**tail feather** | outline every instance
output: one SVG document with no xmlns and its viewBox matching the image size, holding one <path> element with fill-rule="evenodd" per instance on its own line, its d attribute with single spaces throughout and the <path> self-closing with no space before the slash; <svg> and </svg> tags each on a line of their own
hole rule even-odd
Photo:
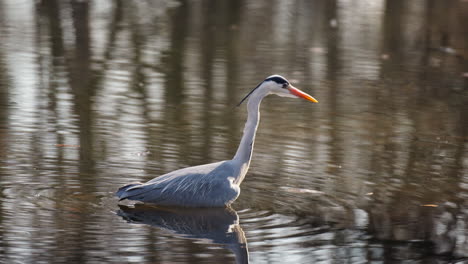
<svg viewBox="0 0 468 264">
<path fill-rule="evenodd" d="M 127 194 L 126 196 L 126 191 L 131 188 L 141 185 L 143 183 L 137 182 L 136 183 L 132 183 L 124 186 L 118 189 L 117 193 L 116 191 L 116 196 L 122 200 L 126 199 L 128 196 Z"/>
</svg>

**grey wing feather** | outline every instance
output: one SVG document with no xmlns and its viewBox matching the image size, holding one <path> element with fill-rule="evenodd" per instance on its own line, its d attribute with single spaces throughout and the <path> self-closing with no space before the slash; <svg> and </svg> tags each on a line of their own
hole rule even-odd
<svg viewBox="0 0 468 264">
<path fill-rule="evenodd" d="M 120 200 L 122 200 L 126 198 L 122 198 L 127 191 L 133 187 L 138 186 L 143 184 L 139 182 L 136 183 L 132 183 L 124 186 L 118 189 L 117 193 L 116 191 L 116 196 L 120 198 Z"/>
<path fill-rule="evenodd" d="M 167 200 L 172 203 L 176 200 L 188 202 L 195 197 L 201 198 L 209 191 L 213 191 L 213 189 L 222 184 L 226 184 L 226 178 L 220 179 L 216 177 L 221 170 L 225 173 L 232 169 L 230 166 L 222 166 L 226 161 L 202 165 L 181 169 L 168 173 L 142 184 L 131 184 L 123 187 L 117 192 L 117 196 L 122 200 L 124 199 L 139 200 L 144 202 L 163 203 Z"/>
</svg>

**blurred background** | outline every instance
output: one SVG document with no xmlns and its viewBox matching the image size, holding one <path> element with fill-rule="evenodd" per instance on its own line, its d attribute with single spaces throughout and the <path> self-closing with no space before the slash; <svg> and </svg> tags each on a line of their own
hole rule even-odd
<svg viewBox="0 0 468 264">
<path fill-rule="evenodd" d="M 468 256 L 468 0 L 316 0 L 310 1 L 174 0 L 170 1 L 76 0 L 0 0 L 0 263 L 7 263 L 246 263 L 246 256 L 254 263 L 466 263 Z M 294 85 L 318 99 L 320 104 L 271 96 L 265 99 L 251 167 L 242 186 L 242 194 L 229 210 L 211 213 L 190 212 L 166 213 L 119 208 L 114 193 L 118 187 L 132 181 L 145 181 L 177 168 L 233 158 L 246 118 L 245 105 L 236 106 L 240 99 L 266 77 L 272 74 L 282 74 Z"/>
</svg>

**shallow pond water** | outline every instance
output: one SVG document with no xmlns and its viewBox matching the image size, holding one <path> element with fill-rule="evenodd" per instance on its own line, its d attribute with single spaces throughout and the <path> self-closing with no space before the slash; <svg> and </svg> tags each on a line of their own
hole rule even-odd
<svg viewBox="0 0 468 264">
<path fill-rule="evenodd" d="M 468 3 L 464 1 L 328 1 L 25 1 L 0 0 L 0 263 L 236 263 L 464 263 L 468 257 L 468 20 Z M 252 163 L 238 200 L 227 209 L 180 209 L 117 203 L 114 193 L 121 186 L 133 181 L 146 181 L 174 169 L 232 158 L 239 142 L 246 117 L 245 105 L 236 106 L 240 99 L 266 77 L 274 73 L 285 75 L 294 85 L 319 99 L 319 104 L 270 96 L 263 101 Z"/>
</svg>

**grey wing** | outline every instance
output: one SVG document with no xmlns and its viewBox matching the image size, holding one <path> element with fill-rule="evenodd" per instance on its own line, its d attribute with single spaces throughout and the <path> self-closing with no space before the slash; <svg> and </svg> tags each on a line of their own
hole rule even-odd
<svg viewBox="0 0 468 264">
<path fill-rule="evenodd" d="M 123 194 L 119 196 L 120 200 L 127 199 L 144 201 L 145 202 L 150 202 L 157 203 L 168 199 L 171 194 L 176 192 L 185 190 L 191 186 L 193 187 L 198 178 L 202 176 L 201 174 L 191 173 L 186 174 L 175 171 L 174 172 L 158 177 L 146 183 L 142 184 L 134 184 L 130 185 L 125 189 Z"/>
<path fill-rule="evenodd" d="M 143 184 L 131 184 L 120 188 L 117 194 L 120 200 L 128 199 L 133 200 L 145 201 L 152 200 L 156 201 L 160 199 L 161 194 L 161 190 L 165 187 L 166 184 L 150 184 L 147 183 Z"/>
<path fill-rule="evenodd" d="M 210 199 L 207 194 L 219 191 L 228 185 L 226 178 L 221 179 L 215 176 L 226 173 L 226 169 L 231 167 L 224 161 L 215 163 L 186 168 L 174 171 L 156 178 L 144 184 L 139 184 L 129 185 L 127 189 L 123 190 L 119 196 L 120 200 L 128 199 L 161 204 L 187 204 L 206 203 L 206 199 Z"/>
</svg>

